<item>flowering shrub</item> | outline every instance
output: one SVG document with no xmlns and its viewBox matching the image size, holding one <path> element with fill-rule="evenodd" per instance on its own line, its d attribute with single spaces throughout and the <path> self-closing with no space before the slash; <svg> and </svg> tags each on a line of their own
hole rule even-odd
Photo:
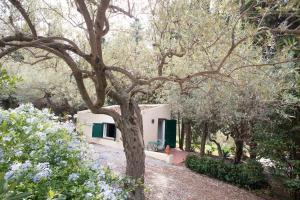
<svg viewBox="0 0 300 200">
<path fill-rule="evenodd" d="M 26 103 L 15 109 L 6 111 L 0 109 L 0 199 L 9 199 L 10 196 L 32 199 L 107 199 L 111 200 L 116 199 L 126 199 L 128 195 L 129 189 L 123 189 L 124 185 L 128 186 L 128 180 L 120 178 L 112 174 L 110 170 L 90 161 L 88 158 L 87 147 L 80 136 L 74 130 L 74 125 L 70 122 L 60 123 L 57 118 L 46 109 L 41 111 Z"/>
</svg>

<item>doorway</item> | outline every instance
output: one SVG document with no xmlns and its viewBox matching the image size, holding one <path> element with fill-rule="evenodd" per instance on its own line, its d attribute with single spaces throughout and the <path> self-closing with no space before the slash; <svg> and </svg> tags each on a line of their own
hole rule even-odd
<svg viewBox="0 0 300 200">
<path fill-rule="evenodd" d="M 165 142 L 165 119 L 158 119 L 158 135 L 157 140 L 160 141 L 164 146 Z"/>
</svg>

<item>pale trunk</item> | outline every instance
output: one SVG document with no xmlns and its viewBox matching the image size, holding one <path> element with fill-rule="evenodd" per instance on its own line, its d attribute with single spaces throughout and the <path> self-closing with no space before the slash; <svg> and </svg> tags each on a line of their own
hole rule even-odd
<svg viewBox="0 0 300 200">
<path fill-rule="evenodd" d="M 179 143 L 179 147 L 182 151 L 183 149 L 184 140 L 185 134 L 185 126 L 183 120 L 182 121 L 182 125 L 180 135 Z"/>
</svg>

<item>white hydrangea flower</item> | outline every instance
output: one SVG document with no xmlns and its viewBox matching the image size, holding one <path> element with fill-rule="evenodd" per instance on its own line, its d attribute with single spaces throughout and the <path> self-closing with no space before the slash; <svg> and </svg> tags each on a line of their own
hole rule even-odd
<svg viewBox="0 0 300 200">
<path fill-rule="evenodd" d="M 65 166 L 67 166 L 67 161 L 63 160 L 61 162 L 60 160 L 60 165 Z"/>
<path fill-rule="evenodd" d="M 85 196 L 86 199 L 89 199 L 93 197 L 93 194 L 91 193 L 86 193 Z"/>
<path fill-rule="evenodd" d="M 271 159 L 262 158 L 258 161 L 264 166 L 269 167 L 275 167 L 275 165 L 272 161 Z"/>
</svg>

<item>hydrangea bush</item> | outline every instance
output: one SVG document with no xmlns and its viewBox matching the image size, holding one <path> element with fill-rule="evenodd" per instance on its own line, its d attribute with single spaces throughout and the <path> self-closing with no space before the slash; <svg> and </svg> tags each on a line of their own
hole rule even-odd
<svg viewBox="0 0 300 200">
<path fill-rule="evenodd" d="M 74 125 L 70 122 L 61 122 L 52 114 L 47 109 L 41 110 L 35 109 L 31 104 L 26 104 L 12 110 L 0 110 L 0 199 L 9 199 L 9 197 L 17 197 L 31 199 L 112 199 L 126 199 L 129 193 L 130 189 L 124 189 L 124 185 L 128 186 L 130 181 L 116 176 L 108 169 L 88 159 L 88 155 L 87 146 L 83 141 L 82 137 L 74 131 Z"/>
</svg>

